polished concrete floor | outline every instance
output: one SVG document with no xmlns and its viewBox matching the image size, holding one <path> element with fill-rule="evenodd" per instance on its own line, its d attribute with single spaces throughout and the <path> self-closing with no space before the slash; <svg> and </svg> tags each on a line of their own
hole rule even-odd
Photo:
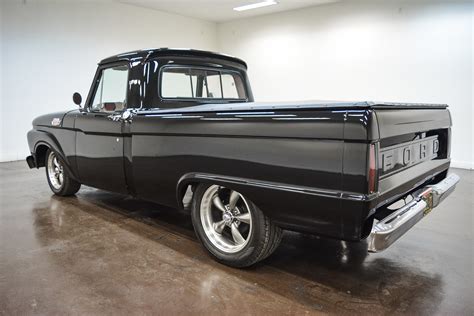
<svg viewBox="0 0 474 316">
<path fill-rule="evenodd" d="M 294 233 L 286 233 L 281 245 L 271 257 L 254 267 L 246 270 L 232 269 L 214 262 L 196 241 L 188 214 L 123 196 L 85 187 L 74 198 L 53 197 L 47 185 L 43 169 L 30 171 L 23 162 L 0 163 L 0 314 L 11 315 L 36 314 L 207 314 L 332 314 L 373 314 L 474 315 L 473 276 L 473 172 L 454 170 L 463 177 L 455 192 L 440 206 L 388 250 L 379 254 L 368 254 L 366 243 L 347 243 Z"/>
</svg>

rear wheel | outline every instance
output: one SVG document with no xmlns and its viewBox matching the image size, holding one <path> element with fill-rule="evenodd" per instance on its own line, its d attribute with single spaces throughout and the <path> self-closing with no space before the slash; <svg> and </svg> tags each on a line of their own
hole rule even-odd
<svg viewBox="0 0 474 316">
<path fill-rule="evenodd" d="M 199 239 L 212 256 L 218 261 L 227 265 L 235 267 L 247 267 L 269 256 L 276 248 L 281 240 L 282 232 L 280 228 L 276 226 L 248 199 L 238 192 L 218 185 L 200 184 L 194 193 L 192 207 L 192 220 L 195 231 Z"/>
<path fill-rule="evenodd" d="M 67 196 L 74 195 L 80 188 L 81 184 L 70 177 L 70 176 L 65 168 L 63 163 L 55 152 L 49 149 L 46 154 L 46 174 L 49 185 L 54 194 L 61 196 Z"/>
</svg>

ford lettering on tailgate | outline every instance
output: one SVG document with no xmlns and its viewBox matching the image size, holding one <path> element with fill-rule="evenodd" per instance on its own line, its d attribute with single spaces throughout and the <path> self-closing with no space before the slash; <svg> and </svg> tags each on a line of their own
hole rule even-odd
<svg viewBox="0 0 474 316">
<path fill-rule="evenodd" d="M 438 136 L 436 135 L 417 140 L 383 148 L 380 153 L 379 160 L 381 164 L 381 169 L 382 171 L 381 176 L 386 176 L 395 172 L 402 170 L 419 163 L 436 158 L 439 150 L 439 145 Z"/>
</svg>

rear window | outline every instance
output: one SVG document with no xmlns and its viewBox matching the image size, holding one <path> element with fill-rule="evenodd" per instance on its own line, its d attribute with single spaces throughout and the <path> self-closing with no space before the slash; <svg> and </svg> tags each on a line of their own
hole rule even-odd
<svg viewBox="0 0 474 316">
<path fill-rule="evenodd" d="M 247 99 L 243 81 L 241 75 L 237 72 L 222 70 L 218 70 L 179 66 L 181 67 L 166 67 L 162 70 L 161 79 L 161 85 L 160 92 L 163 99 L 231 99 L 240 100 Z"/>
</svg>

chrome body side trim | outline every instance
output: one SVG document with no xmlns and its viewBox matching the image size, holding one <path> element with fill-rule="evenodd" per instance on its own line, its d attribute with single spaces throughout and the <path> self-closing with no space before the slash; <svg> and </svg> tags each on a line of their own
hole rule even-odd
<svg viewBox="0 0 474 316">
<path fill-rule="evenodd" d="M 370 200 L 377 196 L 376 193 L 367 195 L 358 193 L 348 192 L 333 190 L 328 190 L 317 188 L 303 186 L 299 186 L 281 183 L 265 181 L 220 175 L 200 173 L 191 173 L 185 175 L 180 179 L 179 183 L 181 183 L 185 180 L 192 179 L 200 179 L 216 181 L 237 184 L 241 184 L 263 188 L 269 188 L 279 190 L 313 195 L 358 201 L 363 201 Z"/>
</svg>

